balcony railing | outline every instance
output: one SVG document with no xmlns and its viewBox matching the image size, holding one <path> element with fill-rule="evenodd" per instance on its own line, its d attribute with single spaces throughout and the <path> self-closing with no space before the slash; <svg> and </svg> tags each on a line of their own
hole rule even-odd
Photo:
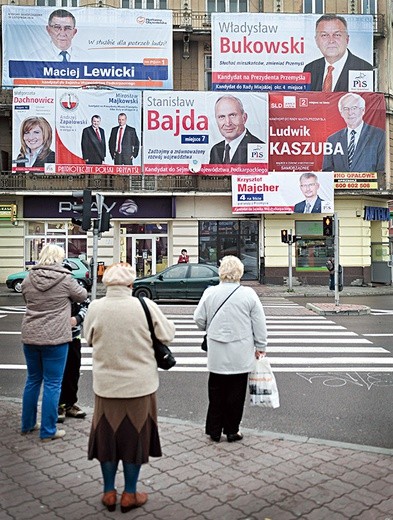
<svg viewBox="0 0 393 520">
<path fill-rule="evenodd" d="M 187 32 L 193 32 L 193 31 L 210 33 L 211 29 L 211 13 L 193 11 L 188 9 L 175 10 L 173 12 L 173 25 L 174 29 L 178 29 Z M 386 33 L 385 20 L 385 16 L 382 14 L 373 14 L 374 24 L 373 23 L 374 36 L 384 37 Z M 288 10 L 288 3 L 285 4 L 286 9 L 285 13 L 294 13 L 299 14 L 299 10 L 295 10 L 295 6 L 299 5 L 294 3 L 294 7 L 293 10 Z M 352 12 L 348 9 L 348 13 L 344 13 L 340 10 L 327 12 L 324 14 L 333 14 L 337 12 L 341 14 L 363 14 Z M 264 9 L 264 13 L 274 12 L 278 15 L 285 12 L 283 10 L 278 12 L 275 10 Z"/>
<path fill-rule="evenodd" d="M 135 192 L 188 192 L 192 191 L 205 192 L 231 192 L 231 176 L 199 176 L 195 175 L 173 176 L 154 176 L 136 175 L 132 176 L 120 175 L 77 175 L 73 176 L 57 175 L 46 175 L 14 174 L 7 172 L 0 174 L 0 191 L 8 192 L 26 191 L 30 192 L 51 191 L 70 191 L 87 189 L 126 193 Z"/>
</svg>

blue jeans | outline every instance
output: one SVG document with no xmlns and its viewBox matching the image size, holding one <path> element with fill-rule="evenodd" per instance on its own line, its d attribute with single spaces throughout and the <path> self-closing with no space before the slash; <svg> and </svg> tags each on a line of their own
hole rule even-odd
<svg viewBox="0 0 393 520">
<path fill-rule="evenodd" d="M 40 346 L 23 344 L 23 348 L 27 366 L 27 377 L 23 397 L 21 431 L 27 432 L 33 429 L 36 424 L 37 418 L 37 406 L 42 383 L 44 383 L 42 403 L 40 438 L 48 438 L 53 436 L 57 430 L 58 404 L 60 394 L 63 375 L 68 351 L 68 343 L 57 345 L 44 345 Z"/>
</svg>

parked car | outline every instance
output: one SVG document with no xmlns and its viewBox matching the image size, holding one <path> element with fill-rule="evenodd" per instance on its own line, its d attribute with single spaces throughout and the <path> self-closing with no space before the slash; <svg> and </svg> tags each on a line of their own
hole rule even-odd
<svg viewBox="0 0 393 520">
<path fill-rule="evenodd" d="M 165 299 L 184 299 L 199 300 L 207 287 L 219 284 L 218 268 L 214 266 L 205 264 L 187 263 L 189 264 L 177 264 L 167 268 L 156 275 L 136 279 L 133 286 L 133 295 L 137 297 L 147 297 L 154 300 Z"/>
<path fill-rule="evenodd" d="M 78 282 L 82 286 L 89 290 L 92 284 L 89 267 L 86 261 L 78 258 L 68 258 L 66 260 L 70 267 L 72 267 L 72 275 Z M 23 281 L 28 274 L 29 270 L 24 271 L 9 275 L 6 280 L 6 284 L 8 288 L 13 289 L 16 293 L 21 293 L 21 285 Z"/>
</svg>

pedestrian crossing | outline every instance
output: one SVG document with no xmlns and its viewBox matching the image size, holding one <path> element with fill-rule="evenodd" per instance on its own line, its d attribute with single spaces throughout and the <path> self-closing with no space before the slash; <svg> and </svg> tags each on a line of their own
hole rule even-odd
<svg viewBox="0 0 393 520">
<path fill-rule="evenodd" d="M 299 304 L 289 301 L 284 298 L 267 298 L 262 300 L 266 314 L 268 333 L 268 356 L 275 372 L 290 373 L 372 372 L 393 373 L 393 356 L 387 348 L 373 345 L 373 338 L 384 336 L 383 334 L 366 334 L 360 335 L 342 325 L 338 325 L 327 317 L 315 315 L 312 311 Z M 166 316 L 175 322 L 176 336 L 170 347 L 178 363 L 168 373 L 181 372 L 207 372 L 207 355 L 200 348 L 204 332 L 197 329 L 192 317 L 195 306 L 187 304 L 182 306 L 165 305 L 161 306 Z M 82 370 L 92 371 L 92 350 L 82 338 Z M 0 307 L 0 318 L 8 314 L 23 314 L 25 306 Z M 0 369 L 26 369 L 24 365 L 0 365 Z M 12 332 L 0 331 L 0 337 L 19 335 L 20 331 Z"/>
<path fill-rule="evenodd" d="M 388 349 L 374 346 L 371 340 L 335 323 L 326 317 L 316 315 L 311 311 L 296 303 L 289 302 L 283 298 L 263 301 L 266 315 L 268 332 L 268 354 L 270 362 L 275 372 L 291 372 L 295 373 L 316 372 L 393 372 L 393 356 Z M 176 336 L 170 347 L 177 361 L 171 372 L 207 372 L 206 354 L 200 347 L 205 332 L 198 330 L 190 313 L 180 315 L 166 310 L 165 315 L 174 322 L 176 327 Z M 81 348 L 83 355 L 82 363 L 85 370 L 91 370 L 91 357 L 92 349 L 85 345 Z M 190 309 L 185 308 L 185 313 Z"/>
</svg>

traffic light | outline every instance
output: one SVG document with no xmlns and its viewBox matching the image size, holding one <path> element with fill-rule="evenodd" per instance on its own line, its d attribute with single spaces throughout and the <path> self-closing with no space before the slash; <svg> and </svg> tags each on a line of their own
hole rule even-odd
<svg viewBox="0 0 393 520">
<path fill-rule="evenodd" d="M 72 211 L 79 214 L 81 218 L 80 219 L 72 218 L 72 222 L 80 226 L 83 231 L 88 231 L 91 227 L 92 224 L 91 219 L 91 211 L 92 197 L 91 190 L 85 189 L 86 190 L 71 193 L 73 197 L 79 199 L 77 203 L 72 203 Z"/>
<path fill-rule="evenodd" d="M 302 236 L 297 235 L 293 235 L 292 237 L 292 241 L 293 243 L 297 242 L 297 241 L 302 239 Z"/>
<path fill-rule="evenodd" d="M 281 241 L 284 243 L 288 243 L 288 231 L 286 230 L 281 230 Z"/>
<path fill-rule="evenodd" d="M 99 223 L 99 232 L 108 232 L 111 227 L 110 222 L 110 218 L 111 220 L 112 216 L 108 210 L 104 207 L 102 207 Z"/>
<path fill-rule="evenodd" d="M 333 219 L 331 216 L 327 216 L 323 218 L 323 236 L 333 236 Z"/>
</svg>

